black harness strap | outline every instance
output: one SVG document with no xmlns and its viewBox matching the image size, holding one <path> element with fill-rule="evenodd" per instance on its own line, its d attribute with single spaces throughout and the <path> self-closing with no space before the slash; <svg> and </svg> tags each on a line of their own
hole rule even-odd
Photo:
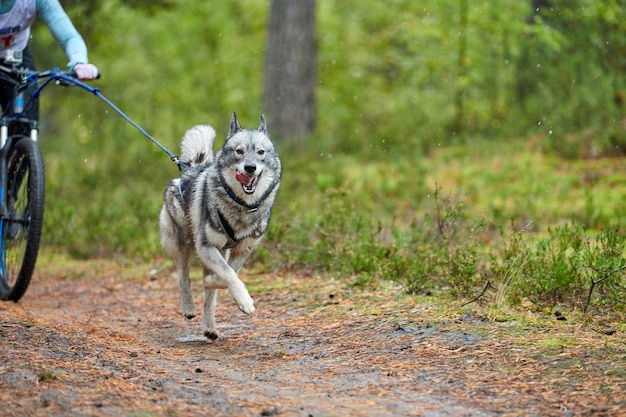
<svg viewBox="0 0 626 417">
<path fill-rule="evenodd" d="M 218 216 L 222 229 L 229 239 L 223 249 L 231 249 L 237 245 L 241 240 L 236 239 L 234 231 L 232 227 L 228 222 L 221 212 L 217 209 Z"/>
<path fill-rule="evenodd" d="M 230 198 L 237 203 L 242 206 L 248 209 L 250 213 L 251 212 L 254 212 L 258 210 L 260 204 L 259 202 L 252 204 L 248 204 L 243 200 L 235 195 L 234 191 L 229 187 L 223 179 L 221 179 L 221 182 L 224 189 Z"/>
</svg>

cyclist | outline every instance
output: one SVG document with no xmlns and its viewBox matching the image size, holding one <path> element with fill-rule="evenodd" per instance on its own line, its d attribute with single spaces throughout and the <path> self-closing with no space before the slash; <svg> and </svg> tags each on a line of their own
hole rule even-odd
<svg viewBox="0 0 626 417">
<path fill-rule="evenodd" d="M 18 65 L 31 70 L 36 70 L 34 60 L 28 46 L 30 35 L 30 28 L 37 17 L 41 18 L 64 51 L 69 61 L 68 66 L 76 75 L 78 79 L 86 81 L 97 78 L 98 74 L 97 67 L 89 63 L 86 44 L 74 26 L 58 0 L 0 0 L 0 65 Z M 12 102 L 14 86 L 9 82 L 0 80 L 0 105 L 4 108 Z M 37 100 L 33 100 L 25 110 L 25 116 L 38 121 L 39 111 L 39 105 Z M 27 95 L 37 87 L 33 85 L 31 90 L 26 90 Z M 29 97 L 25 97 L 25 101 L 29 102 Z"/>
</svg>

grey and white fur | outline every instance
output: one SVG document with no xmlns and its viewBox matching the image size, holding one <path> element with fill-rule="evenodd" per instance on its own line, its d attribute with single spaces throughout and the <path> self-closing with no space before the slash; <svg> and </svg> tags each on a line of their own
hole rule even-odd
<svg viewBox="0 0 626 417">
<path fill-rule="evenodd" d="M 195 317 L 197 312 L 192 295 L 189 273 L 191 260 L 195 253 L 203 264 L 205 294 L 203 313 L 203 333 L 208 339 L 216 340 L 219 336 L 216 326 L 215 312 L 218 289 L 228 289 L 240 310 L 247 314 L 255 312 L 254 301 L 237 273 L 254 247 L 260 242 L 268 227 L 275 198 L 280 185 L 281 163 L 267 130 L 265 118 L 261 115 L 261 122 L 257 129 L 244 129 L 240 125 L 234 112 L 230 121 L 229 133 L 221 150 L 214 154 L 215 130 L 209 125 L 198 125 L 190 128 L 182 138 L 180 161 L 187 166 L 179 178 L 170 181 L 164 193 L 164 202 L 160 215 L 161 242 L 165 250 L 173 259 L 177 269 L 183 316 L 189 319 Z"/>
</svg>

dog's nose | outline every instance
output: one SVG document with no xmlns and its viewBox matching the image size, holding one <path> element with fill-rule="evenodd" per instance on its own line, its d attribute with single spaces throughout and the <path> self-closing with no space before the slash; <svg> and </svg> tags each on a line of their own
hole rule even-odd
<svg viewBox="0 0 626 417">
<path fill-rule="evenodd" d="M 254 174 L 256 170 L 256 165 L 252 164 L 247 164 L 244 166 L 244 170 L 249 174 Z"/>
</svg>

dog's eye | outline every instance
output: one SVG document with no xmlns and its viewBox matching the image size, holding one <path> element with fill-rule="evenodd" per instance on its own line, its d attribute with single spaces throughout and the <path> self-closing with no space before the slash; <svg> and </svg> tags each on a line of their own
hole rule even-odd
<svg viewBox="0 0 626 417">
<path fill-rule="evenodd" d="M 261 150 L 263 149 L 259 150 L 258 149 L 257 153 L 259 156 L 263 156 L 265 154 L 265 150 Z"/>
<path fill-rule="evenodd" d="M 244 155 L 244 150 L 242 149 L 236 149 L 236 151 L 234 151 L 238 154 L 236 155 Z"/>
</svg>

